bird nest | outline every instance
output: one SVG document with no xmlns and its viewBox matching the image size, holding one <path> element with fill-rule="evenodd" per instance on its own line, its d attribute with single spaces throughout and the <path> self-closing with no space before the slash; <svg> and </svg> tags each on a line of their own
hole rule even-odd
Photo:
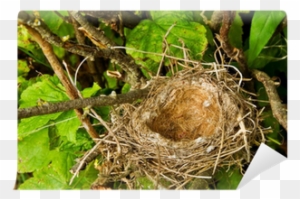
<svg viewBox="0 0 300 199">
<path fill-rule="evenodd" d="M 122 181 L 126 183 L 129 189 L 147 188 L 140 184 L 137 179 L 141 177 L 146 177 L 154 184 L 152 188 L 167 189 L 185 189 L 187 184 L 196 179 L 210 179 L 219 166 L 243 165 L 251 160 L 251 146 L 264 140 L 264 136 L 259 124 L 259 113 L 255 106 L 246 97 L 240 86 L 242 79 L 238 70 L 231 66 L 236 72 L 229 74 L 227 66 L 221 66 L 217 69 L 214 63 L 211 68 L 195 67 L 182 70 L 172 77 L 161 77 L 153 79 L 148 87 L 150 90 L 147 98 L 135 104 L 123 104 L 114 109 L 111 116 L 112 122 L 110 126 L 113 135 L 109 135 L 102 139 L 99 148 L 102 154 L 103 160 L 96 168 L 100 171 L 96 184 L 104 185 L 110 182 Z"/>
</svg>

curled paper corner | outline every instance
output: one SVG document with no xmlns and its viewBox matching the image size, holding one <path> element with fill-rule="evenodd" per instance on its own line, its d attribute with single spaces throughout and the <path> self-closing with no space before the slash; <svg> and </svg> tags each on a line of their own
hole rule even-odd
<svg viewBox="0 0 300 199">
<path fill-rule="evenodd" d="M 268 169 L 274 166 L 287 159 L 288 158 L 282 155 L 263 143 L 262 143 L 259 148 L 249 166 L 238 187 L 238 189 L 242 188 L 242 186 L 246 185 L 246 184 L 259 174 Z"/>
</svg>

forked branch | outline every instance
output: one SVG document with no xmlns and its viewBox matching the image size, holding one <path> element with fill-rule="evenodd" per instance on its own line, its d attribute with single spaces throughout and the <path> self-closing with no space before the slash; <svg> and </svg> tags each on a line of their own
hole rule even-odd
<svg viewBox="0 0 300 199">
<path fill-rule="evenodd" d="M 44 40 L 38 32 L 32 28 L 28 26 L 27 27 L 28 31 L 34 40 L 38 43 L 42 50 L 45 56 L 49 62 L 55 73 L 58 77 L 66 89 L 66 92 L 68 96 L 71 100 L 79 98 L 79 96 L 77 90 L 70 81 L 65 74 L 62 68 L 63 68 L 61 64 L 55 55 L 53 51 L 52 47 L 48 42 Z M 98 134 L 97 133 L 88 119 L 83 117 L 83 113 L 82 109 L 74 109 L 77 116 L 89 134 L 91 138 L 97 138 Z"/>
</svg>

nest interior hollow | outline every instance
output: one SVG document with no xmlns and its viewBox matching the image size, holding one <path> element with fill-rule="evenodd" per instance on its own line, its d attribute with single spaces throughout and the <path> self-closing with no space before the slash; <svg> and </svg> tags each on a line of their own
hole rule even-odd
<svg viewBox="0 0 300 199">
<path fill-rule="evenodd" d="M 214 94 L 207 89 L 202 88 L 203 86 L 190 85 L 187 81 L 184 80 L 168 85 L 168 89 L 161 89 L 161 93 L 157 96 L 160 98 L 166 96 L 165 100 L 157 104 L 156 111 L 152 113 L 150 118 L 146 122 L 147 126 L 153 131 L 158 133 L 165 137 L 175 141 L 184 140 L 193 140 L 200 137 L 208 137 L 216 133 L 221 116 L 221 109 Z M 167 91 L 167 94 L 163 93 Z"/>
</svg>

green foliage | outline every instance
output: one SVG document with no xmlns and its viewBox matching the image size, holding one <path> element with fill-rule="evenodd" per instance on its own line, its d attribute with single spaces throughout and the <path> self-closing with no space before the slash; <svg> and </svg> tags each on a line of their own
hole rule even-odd
<svg viewBox="0 0 300 199">
<path fill-rule="evenodd" d="M 49 133 L 50 144 L 54 145 L 52 149 L 56 149 L 63 152 L 66 152 L 74 154 L 76 157 L 80 157 L 82 155 L 82 151 L 86 151 L 90 149 L 91 149 L 94 144 L 93 139 L 92 141 L 86 132 L 83 128 L 79 128 L 76 132 L 76 143 L 68 141 L 67 137 L 63 137 L 58 135 L 56 131 L 52 131 L 51 134 Z"/>
<path fill-rule="evenodd" d="M 26 61 L 24 60 L 18 60 L 18 77 L 22 76 L 25 77 L 26 77 L 26 76 L 30 70 L 30 69 Z"/>
<path fill-rule="evenodd" d="M 282 140 L 282 135 L 280 135 L 280 130 L 281 132 L 280 126 L 278 122 L 274 117 L 272 113 L 272 111 L 266 111 L 268 112 L 264 112 L 262 116 L 264 118 L 263 122 L 264 126 L 269 127 L 271 127 L 272 131 L 271 132 L 267 134 L 268 146 L 276 150 L 281 144 Z"/>
<path fill-rule="evenodd" d="M 252 66 L 253 68 L 260 69 L 265 67 L 268 63 L 272 62 L 277 61 L 279 57 L 282 57 L 286 55 L 287 54 L 286 49 L 286 47 L 277 47 L 279 46 L 283 46 L 284 44 L 282 40 L 280 40 L 280 35 L 276 35 L 278 36 L 273 37 L 264 48 L 255 60 L 253 61 Z"/>
<path fill-rule="evenodd" d="M 278 26 L 282 20 L 286 15 L 284 12 L 280 11 L 281 12 L 275 11 L 262 11 L 258 12 L 255 12 L 252 21 L 251 29 L 250 34 L 250 39 L 249 44 L 250 46 L 248 54 L 248 62 L 249 66 L 255 67 L 253 64 L 253 62 L 257 57 L 268 42 L 272 36 Z"/>
<path fill-rule="evenodd" d="M 63 59 L 66 53 L 66 51 L 62 48 L 54 46 L 53 45 L 53 50 L 55 54 L 59 59 Z"/>
<path fill-rule="evenodd" d="M 77 178 L 71 186 L 68 184 L 71 177 L 70 168 L 75 164 L 74 159 L 80 155 L 78 152 L 82 150 L 85 151 L 90 149 L 94 143 L 88 136 L 86 132 L 79 129 L 80 123 L 73 110 L 69 111 L 27 118 L 20 120 L 18 127 L 18 173 L 25 173 L 32 172 L 34 177 L 30 178 L 20 185 L 20 189 L 78 189 L 89 188 L 91 184 L 97 177 L 96 171 L 91 164 L 83 171 L 79 174 L 80 182 Z M 31 85 L 23 91 L 19 100 L 20 107 L 27 107 L 39 105 L 46 106 L 48 102 L 53 102 L 64 101 L 68 99 L 62 86 L 56 76 L 43 75 L 41 78 L 36 79 L 36 82 Z M 91 88 L 87 88 L 82 91 L 83 96 L 87 98 L 96 94 L 101 88 L 95 83 Z"/>
<path fill-rule="evenodd" d="M 85 88 L 81 93 L 83 97 L 83 98 L 87 98 L 93 96 L 101 89 L 99 85 L 96 83 L 94 83 L 92 87 L 89 88 Z"/>
<path fill-rule="evenodd" d="M 187 188 L 185 189 L 192 190 L 208 190 L 209 188 L 209 183 L 207 179 L 196 178 L 192 180 L 188 183 L 187 184 L 185 187 Z"/>
<path fill-rule="evenodd" d="M 80 126 L 80 122 L 73 110 L 70 111 L 62 112 L 22 119 L 18 123 L 18 170 L 20 182 L 19 189 L 89 189 L 91 184 L 96 180 L 99 171 L 94 169 L 93 163 L 88 164 L 85 170 L 81 171 L 70 186 L 69 181 L 72 176 L 69 170 L 75 164 L 74 160 L 82 156 L 84 152 L 94 147 L 94 141 L 90 138 L 85 129 Z M 150 74 L 156 74 L 162 58 L 161 54 L 167 49 L 167 54 L 180 58 L 184 57 L 182 47 L 189 49 L 188 53 L 191 59 L 203 62 L 215 62 L 214 53 L 216 49 L 213 39 L 216 30 L 212 30 L 209 25 L 204 23 L 199 11 L 178 11 L 166 12 L 150 11 L 147 19 L 143 20 L 133 29 L 124 28 L 125 40 L 103 23 L 99 24 L 100 29 L 106 33 L 104 34 L 118 45 L 122 45 L 126 40 L 126 52 L 139 64 L 145 77 L 151 79 Z M 237 12 L 230 28 L 228 37 L 231 45 L 239 49 L 243 49 L 247 57 L 247 62 L 250 69 L 259 69 L 265 72 L 271 77 L 275 76 L 285 80 L 287 76 L 287 49 L 286 45 L 287 28 L 280 30 L 278 26 L 286 15 L 283 11 L 255 11 L 251 22 L 251 26 L 245 23 L 244 13 Z M 25 108 L 35 106 L 45 106 L 49 103 L 69 100 L 64 88 L 57 77 L 41 73 L 35 76 L 31 75 L 32 66 L 40 65 L 51 68 L 41 49 L 33 40 L 24 26 L 18 25 L 18 48 L 22 56 L 18 61 L 18 108 Z M 283 129 L 273 115 L 268 102 L 268 97 L 262 84 L 255 81 L 254 88 L 259 100 L 256 104 L 259 108 L 266 107 L 267 112 L 262 115 L 264 119 L 262 126 L 272 128 L 272 132 L 267 135 L 267 144 L 277 150 L 283 139 Z M 40 12 L 41 19 L 51 32 L 61 37 L 69 37 L 72 42 L 76 40 L 73 27 L 63 18 L 68 16 L 68 12 L 64 11 L 53 12 L 49 11 Z M 102 94 L 108 95 L 114 90 L 120 93 L 126 93 L 130 91 L 131 85 L 111 77 L 104 72 L 101 77 L 104 82 L 102 89 L 97 83 L 87 84 L 92 86 L 80 90 L 84 98 Z M 243 176 L 237 167 L 220 168 L 214 177 L 217 189 L 235 189 Z M 81 57 L 67 52 L 62 48 L 52 46 L 57 58 L 66 60 L 73 68 L 80 62 Z M 136 189 L 155 189 L 154 183 L 145 176 L 136 176 Z M 204 189 L 209 188 L 209 184 L 205 181 L 195 179 L 184 187 L 190 189 Z M 109 120 L 110 106 L 93 108 L 105 120 Z M 285 84 L 278 86 L 278 92 L 283 101 L 287 99 L 287 89 Z M 113 188 L 121 188 L 126 189 L 126 183 L 114 182 Z M 120 66 L 109 64 L 108 70 L 115 70 L 122 71 Z M 102 126 L 95 126 L 96 132 L 103 133 L 108 131 Z M 159 182 L 165 187 L 171 186 L 170 182 L 162 178 Z M 165 57 L 163 65 L 169 68 L 170 60 Z M 211 17 L 214 12 L 205 12 L 207 18 Z M 100 123 L 96 119 L 90 118 L 93 124 Z M 166 71 L 164 75 L 171 76 L 171 71 Z M 238 64 L 233 60 L 230 64 L 237 66 Z M 165 46 L 164 37 L 169 45 Z M 138 52 L 138 50 L 152 53 L 146 53 Z M 82 88 L 79 82 L 77 87 Z M 98 22 L 93 21 L 98 27 Z"/>
<path fill-rule="evenodd" d="M 18 48 L 29 56 L 33 58 L 34 61 L 42 64 L 48 67 L 50 67 L 50 66 L 40 47 L 35 43 L 25 27 L 21 25 L 22 26 L 18 26 Z"/>
<path fill-rule="evenodd" d="M 233 21 L 229 31 L 229 36 L 228 34 L 229 40 L 231 44 L 232 45 L 237 48 L 242 49 L 243 44 L 242 40 L 243 28 L 242 30 L 243 22 L 241 17 L 238 12 L 237 11 Z"/>
<path fill-rule="evenodd" d="M 68 184 L 72 174 L 69 171 L 74 164 L 74 160 L 75 156 L 70 153 L 54 151 L 53 153 L 53 157 L 51 164 L 41 169 L 34 173 L 34 177 L 31 178 L 24 182 L 20 187 L 20 189 L 86 189 L 90 188 L 91 183 L 97 178 L 97 170 L 94 169 L 91 162 L 84 171 L 80 172 L 79 176 L 75 179 L 71 186 Z"/>
<path fill-rule="evenodd" d="M 65 90 L 56 76 L 43 75 L 40 81 L 28 87 L 27 89 L 23 91 L 21 95 L 21 99 L 19 101 L 20 108 L 32 107 L 33 106 L 39 105 L 39 101 L 50 102 L 57 102 L 69 100 L 65 92 Z"/>
<path fill-rule="evenodd" d="M 131 87 L 130 84 L 127 83 L 126 82 L 122 88 L 121 93 L 123 94 L 129 92 Z"/>
<path fill-rule="evenodd" d="M 153 11 L 151 13 L 152 19 L 142 20 L 127 36 L 127 40 L 126 47 L 132 48 L 144 51 L 162 54 L 165 48 L 168 48 L 168 53 L 176 57 L 183 58 L 183 54 L 182 47 L 190 49 L 189 53 L 192 59 L 200 60 L 208 42 L 206 36 L 206 30 L 204 26 L 199 23 L 193 21 L 193 12 L 163 12 Z M 133 50 L 127 49 L 127 51 L 138 63 L 155 72 L 157 71 L 159 63 L 163 57 L 159 55 L 141 53 Z M 164 64 L 169 65 L 168 60 Z M 167 44 L 163 43 L 166 38 Z M 149 58 L 151 61 L 146 62 Z"/>
<path fill-rule="evenodd" d="M 238 186 L 243 176 L 240 172 L 239 168 L 238 167 L 234 167 L 227 170 L 227 168 L 222 168 L 218 169 L 216 174 L 215 175 L 215 179 L 218 180 L 217 185 L 217 189 L 236 189 Z"/>
<path fill-rule="evenodd" d="M 50 31 L 59 36 L 62 37 L 69 35 L 69 37 L 74 37 L 74 30 L 72 25 L 68 23 L 66 23 L 66 21 L 54 12 L 52 11 L 42 11 L 38 13 L 40 13 L 40 17 L 41 17 L 43 21 L 47 26 L 50 30 Z M 68 15 L 67 11 L 57 11 L 63 16 L 68 16 Z"/>
<path fill-rule="evenodd" d="M 112 41 L 118 45 L 122 45 L 123 43 L 123 41 L 121 37 L 120 36 L 116 36 L 118 35 L 108 26 L 103 23 L 101 23 L 99 28 L 101 28 L 99 29 L 105 32 L 105 36 L 112 40 Z"/>
<path fill-rule="evenodd" d="M 68 141 L 72 142 L 76 142 L 76 132 L 80 125 L 80 122 L 76 116 L 75 112 L 72 110 L 68 111 L 67 111 L 61 114 L 56 120 L 57 121 L 56 126 L 58 133 L 58 135 L 66 137 Z M 60 121 L 65 121 L 63 122 L 59 123 Z M 70 118 L 74 118 L 75 119 L 70 119 Z"/>
<path fill-rule="evenodd" d="M 155 186 L 153 182 L 146 177 L 142 176 L 144 177 L 137 177 L 136 180 L 136 185 L 137 183 L 136 187 L 137 189 L 150 190 L 155 188 Z"/>
<path fill-rule="evenodd" d="M 50 120 L 54 120 L 62 113 L 55 113 L 51 114 L 39 116 L 36 116 L 28 118 L 22 119 L 18 126 L 18 139 L 22 140 L 25 137 L 38 132 L 47 124 L 48 124 Z"/>
<path fill-rule="evenodd" d="M 30 70 L 29 66 L 28 65 L 26 60 L 18 60 L 18 97 L 19 99 L 21 94 L 28 86 L 29 81 L 28 81 L 25 79 L 28 74 L 28 73 Z"/>
<path fill-rule="evenodd" d="M 43 129 L 32 135 L 27 136 L 18 143 L 18 172 L 23 173 L 28 172 L 32 172 L 45 166 L 49 163 L 49 159 L 50 160 L 48 155 L 50 155 L 49 146 L 48 129 Z"/>
</svg>

